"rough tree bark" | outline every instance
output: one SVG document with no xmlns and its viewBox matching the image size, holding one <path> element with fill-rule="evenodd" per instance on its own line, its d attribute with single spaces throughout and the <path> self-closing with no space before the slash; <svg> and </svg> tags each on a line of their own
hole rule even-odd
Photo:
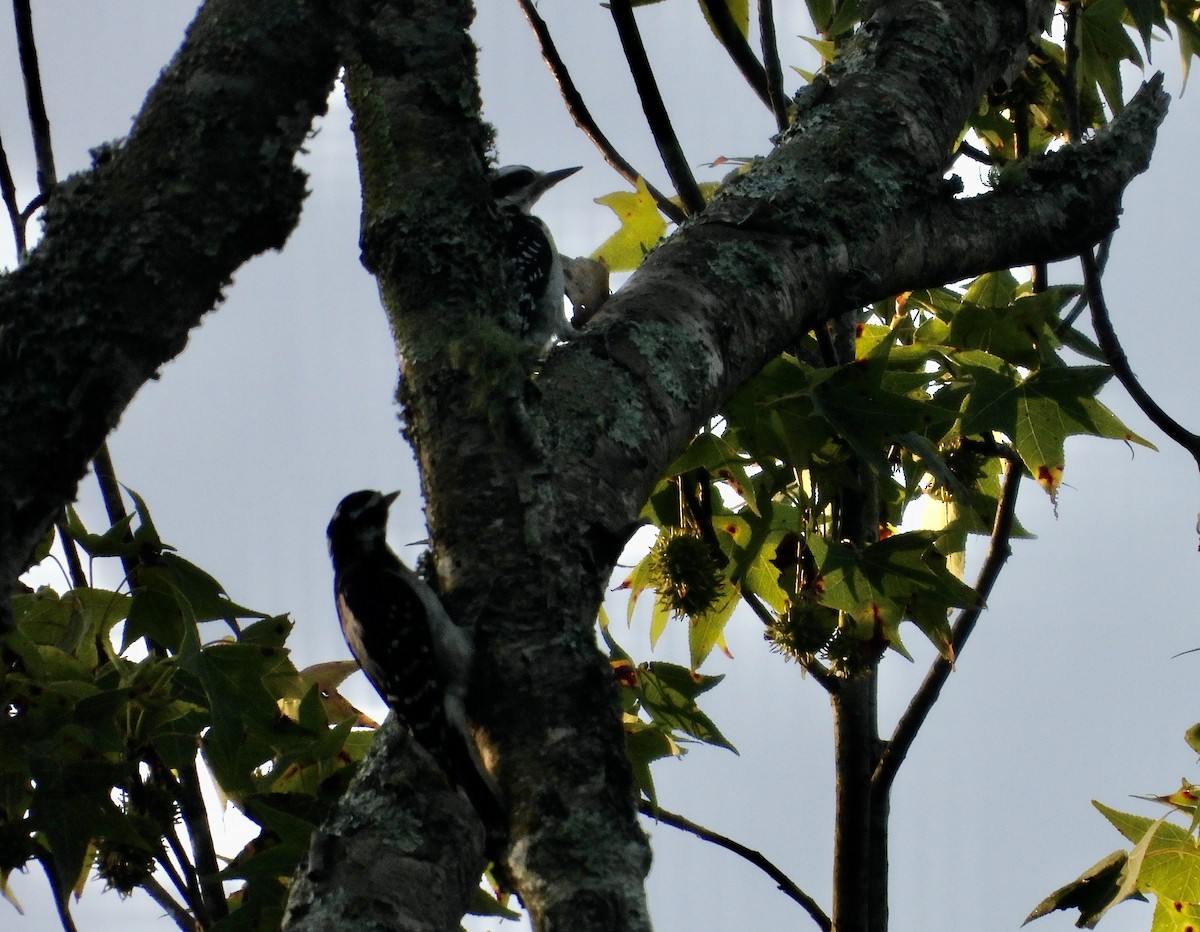
<svg viewBox="0 0 1200 932">
<path fill-rule="evenodd" d="M 580 337 L 552 352 L 535 382 L 510 331 L 496 217 L 487 201 L 484 157 L 488 136 L 479 120 L 467 0 L 413 0 L 335 5 L 289 0 L 255 4 L 209 0 L 142 111 L 130 139 L 55 194 L 44 237 L 27 266 L 0 282 L 0 578 L 9 586 L 138 386 L 176 353 L 235 268 L 256 252 L 282 243 L 298 214 L 304 186 L 291 163 L 341 61 L 346 63 L 364 187 L 364 256 L 376 275 L 403 361 L 399 397 L 420 463 L 437 574 L 451 614 L 475 631 L 480 654 L 474 709 L 514 811 L 508 872 L 540 931 L 649 929 L 642 885 L 650 855 L 637 821 L 608 668 L 593 644 L 596 608 L 622 545 L 660 472 L 746 379 L 810 328 L 849 309 L 910 289 L 1078 253 L 1115 227 L 1123 188 L 1146 164 L 1168 100 L 1156 81 L 1145 86 L 1110 129 L 1085 144 L 1036 161 L 1015 179 L 980 197 L 958 201 L 943 178 L 957 134 L 982 92 L 1019 71 L 1052 3 L 908 0 L 880 3 L 836 66 L 799 95 L 797 117 L 768 158 L 735 182 L 649 259 Z M 447 929 L 445 914 L 398 918 L 393 905 L 322 864 L 371 862 L 400 898 L 417 890 L 443 904 L 465 903 L 470 871 L 428 868 L 447 846 L 479 851 L 479 838 L 456 817 L 423 821 L 424 846 L 382 844 L 355 814 L 391 805 L 395 782 L 377 779 L 399 752 L 382 740 L 295 887 L 293 920 L 324 915 L 322 928 L 355 927 L 370 917 L 405 929 Z M 869 927 L 848 917 L 840 932 Z"/>
</svg>

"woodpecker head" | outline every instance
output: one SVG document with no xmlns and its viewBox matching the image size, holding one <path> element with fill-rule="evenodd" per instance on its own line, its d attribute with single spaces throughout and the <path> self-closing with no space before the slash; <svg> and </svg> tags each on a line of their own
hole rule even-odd
<svg viewBox="0 0 1200 932">
<path fill-rule="evenodd" d="M 573 167 L 547 172 L 540 172 L 522 164 L 497 168 L 492 175 L 491 185 L 493 197 L 501 209 L 515 208 L 527 213 L 541 195 L 551 187 L 580 170 L 580 166 Z"/>
<path fill-rule="evenodd" d="M 400 495 L 399 490 L 386 495 L 371 489 L 348 494 L 339 504 L 327 528 L 327 536 L 330 553 L 336 565 L 351 553 L 386 545 L 386 526 L 390 504 Z"/>
</svg>

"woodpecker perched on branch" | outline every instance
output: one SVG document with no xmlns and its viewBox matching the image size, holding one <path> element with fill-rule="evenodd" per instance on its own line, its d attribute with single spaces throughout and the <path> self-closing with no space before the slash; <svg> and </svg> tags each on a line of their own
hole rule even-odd
<svg viewBox="0 0 1200 932">
<path fill-rule="evenodd" d="M 492 194 L 509 227 L 505 250 L 520 285 L 519 307 L 522 323 L 522 337 L 541 351 L 547 349 L 555 337 L 569 329 L 563 310 L 564 278 L 562 262 L 547 225 L 529 212 L 533 205 L 549 188 L 578 171 L 579 166 L 548 172 L 539 172 L 526 165 L 503 166 L 492 173 Z"/>
<path fill-rule="evenodd" d="M 474 649 L 467 632 L 452 621 L 432 588 L 398 559 L 385 542 L 389 506 L 400 494 L 363 490 L 344 497 L 327 528 L 337 610 L 347 644 L 375 689 L 454 784 L 463 788 L 493 838 L 504 831 L 504 810 L 499 789 L 482 762 L 468 721 L 465 704 Z"/>
</svg>

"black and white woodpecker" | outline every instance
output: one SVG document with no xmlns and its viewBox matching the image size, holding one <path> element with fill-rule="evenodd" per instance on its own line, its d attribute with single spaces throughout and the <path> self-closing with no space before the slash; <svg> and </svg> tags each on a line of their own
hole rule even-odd
<svg viewBox="0 0 1200 932">
<path fill-rule="evenodd" d="M 417 574 L 402 563 L 386 544 L 386 525 L 389 508 L 400 492 L 385 494 L 365 489 L 346 496 L 339 504 L 326 531 L 333 568 L 336 607 L 347 644 L 374 688 L 412 733 L 415 740 L 432 756 L 453 784 L 462 787 L 486 826 L 492 847 L 505 828 L 500 790 L 483 764 L 465 711 L 474 648 L 467 632 L 452 621 L 435 593 Z"/>
<path fill-rule="evenodd" d="M 548 349 L 554 338 L 570 329 L 564 315 L 564 276 L 561 258 L 546 223 L 529 212 L 535 203 L 549 188 L 578 171 L 579 166 L 542 173 L 522 164 L 498 168 L 492 173 L 491 186 L 494 199 L 509 227 L 505 253 L 515 272 L 520 290 L 518 307 L 522 324 L 521 337 L 541 352 Z"/>
</svg>

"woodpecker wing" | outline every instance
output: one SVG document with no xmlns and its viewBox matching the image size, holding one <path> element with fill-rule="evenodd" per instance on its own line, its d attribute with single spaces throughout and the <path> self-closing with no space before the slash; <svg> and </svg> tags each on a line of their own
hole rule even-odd
<svg viewBox="0 0 1200 932">
<path fill-rule="evenodd" d="M 378 693 L 412 730 L 418 741 L 440 761 L 444 758 L 445 732 L 445 677 L 439 665 L 426 606 L 405 575 L 406 570 L 390 552 L 384 551 L 365 556 L 338 574 L 335 587 L 339 615 L 343 618 L 372 618 L 370 625 L 342 623 L 349 647 Z M 376 658 L 388 658 L 389 667 L 385 669 Z"/>
<path fill-rule="evenodd" d="M 522 284 L 520 309 L 523 325 L 523 337 L 534 328 L 542 325 L 538 318 L 537 296 L 544 294 L 549 286 L 556 256 L 547 228 L 538 218 L 517 210 L 507 211 L 510 221 L 510 226 L 506 246 L 506 253 L 513 268 L 516 280 Z"/>
</svg>

